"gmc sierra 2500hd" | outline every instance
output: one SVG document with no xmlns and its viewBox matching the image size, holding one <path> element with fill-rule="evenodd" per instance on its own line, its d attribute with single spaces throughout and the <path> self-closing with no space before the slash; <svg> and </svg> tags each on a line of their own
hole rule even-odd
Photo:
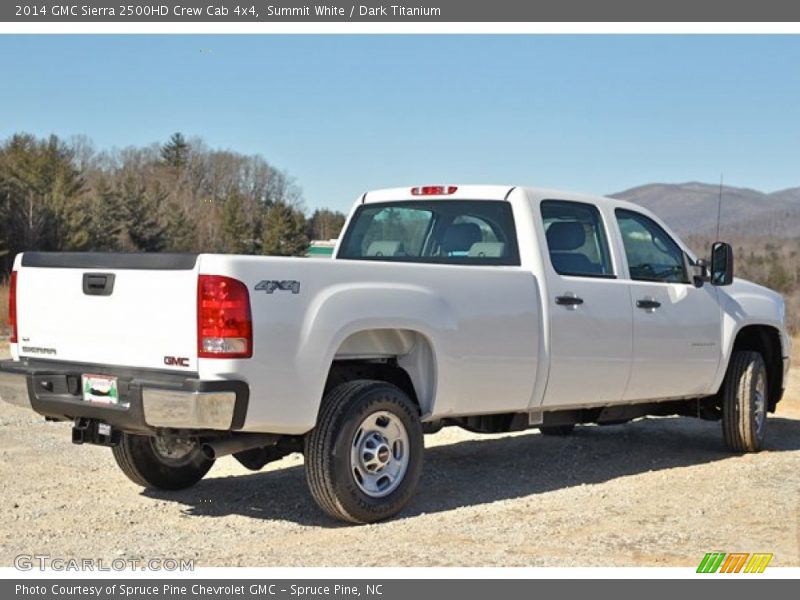
<svg viewBox="0 0 800 600">
<path fill-rule="evenodd" d="M 254 471 L 292 452 L 304 452 L 308 485 L 315 500 L 331 516 L 351 522 L 372 522 L 398 513 L 414 493 L 423 463 L 423 434 L 451 424 L 487 434 L 538 427 L 546 435 L 568 435 L 578 423 L 620 423 L 646 415 L 685 415 L 721 421 L 725 444 L 734 452 L 758 451 L 763 444 L 767 416 L 781 399 L 790 357 L 782 297 L 767 289 L 733 277 L 732 247 L 719 241 L 712 247 L 710 261 L 699 259 L 656 217 L 638 206 L 617 200 L 523 187 L 446 185 L 372 191 L 357 200 L 331 260 L 243 256 L 24 252 L 16 257 L 11 280 L 11 360 L 0 363 L 0 396 L 52 419 L 73 421 L 73 442 L 108 445 L 124 474 L 143 487 L 182 489 L 200 481 L 218 457 L 231 454 Z"/>
</svg>

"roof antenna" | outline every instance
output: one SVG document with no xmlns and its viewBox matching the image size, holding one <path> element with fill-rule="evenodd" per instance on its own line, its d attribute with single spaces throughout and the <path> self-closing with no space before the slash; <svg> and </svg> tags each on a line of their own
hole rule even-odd
<svg viewBox="0 0 800 600">
<path fill-rule="evenodd" d="M 723 184 L 723 173 L 721 173 L 720 176 L 719 190 L 718 205 L 717 218 L 716 237 L 716 241 L 719 241 L 720 237 L 721 208 L 722 204 Z"/>
</svg>

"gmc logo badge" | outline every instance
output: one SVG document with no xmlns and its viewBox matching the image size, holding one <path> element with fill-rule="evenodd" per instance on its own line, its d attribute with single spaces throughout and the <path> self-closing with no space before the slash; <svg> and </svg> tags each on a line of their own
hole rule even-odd
<svg viewBox="0 0 800 600">
<path fill-rule="evenodd" d="M 169 366 L 189 367 L 189 358 L 185 357 L 165 356 L 164 359 L 164 364 Z"/>
</svg>

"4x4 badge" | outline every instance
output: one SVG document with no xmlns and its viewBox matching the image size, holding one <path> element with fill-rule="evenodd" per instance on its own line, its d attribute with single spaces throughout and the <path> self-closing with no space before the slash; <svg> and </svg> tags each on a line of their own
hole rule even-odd
<svg viewBox="0 0 800 600">
<path fill-rule="evenodd" d="M 257 291 L 264 291 L 268 294 L 273 294 L 276 290 L 281 291 L 291 291 L 292 294 L 299 294 L 300 290 L 300 282 L 296 280 L 262 280 L 253 288 Z"/>
</svg>

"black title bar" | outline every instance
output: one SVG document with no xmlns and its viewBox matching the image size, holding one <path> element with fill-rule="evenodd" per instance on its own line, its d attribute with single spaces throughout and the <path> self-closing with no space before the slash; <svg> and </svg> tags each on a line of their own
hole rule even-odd
<svg viewBox="0 0 800 600">
<path fill-rule="evenodd" d="M 258 580 L 146 579 L 142 577 L 122 579 L 36 579 L 0 581 L 2 597 L 17 600 L 348 600 L 393 600 L 458 598 L 462 600 L 483 600 L 487 598 L 502 598 L 506 600 L 526 600 L 539 595 L 562 597 L 608 596 L 627 599 L 646 597 L 650 600 L 671 600 L 677 597 L 690 598 L 722 595 L 730 599 L 748 598 L 755 594 L 792 596 L 797 581 L 774 579 L 720 578 L 713 580 L 700 576 L 693 579 L 639 580 L 554 580 L 496 579 L 492 580 L 452 579 L 447 580 L 385 579 L 288 580 L 284 579 Z"/>
<path fill-rule="evenodd" d="M 362 0 L 358 2 L 306 2 L 298 0 L 175 0 L 146 2 L 125 0 L 93 0 L 89 2 L 16 1 L 0 3 L 0 22 L 242 22 L 535 22 L 800 22 L 800 2 L 783 0 L 761 0 L 757 2 L 741 0 L 409 0 Z"/>
</svg>

